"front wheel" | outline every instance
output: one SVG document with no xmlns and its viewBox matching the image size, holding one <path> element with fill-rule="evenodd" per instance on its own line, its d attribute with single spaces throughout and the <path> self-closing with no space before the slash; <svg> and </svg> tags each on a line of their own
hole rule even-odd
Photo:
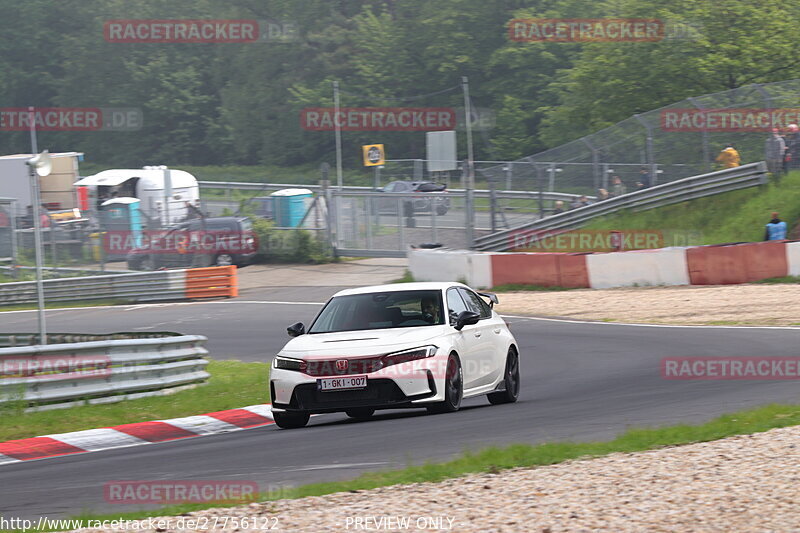
<svg viewBox="0 0 800 533">
<path fill-rule="evenodd" d="M 505 370 L 504 379 L 505 390 L 488 394 L 488 400 L 493 405 L 516 402 L 519 396 L 520 388 L 520 382 L 519 359 L 518 355 L 513 348 L 508 352 Z"/>
<path fill-rule="evenodd" d="M 273 418 L 277 426 L 283 429 L 292 429 L 304 427 L 308 422 L 310 418 L 310 414 L 301 412 L 300 413 L 278 412 L 273 412 Z"/>
<path fill-rule="evenodd" d="M 450 354 L 447 365 L 445 380 L 445 401 L 426 407 L 430 413 L 439 413 L 454 412 L 459 410 L 463 394 L 463 374 L 459 359 L 455 354 Z"/>
</svg>

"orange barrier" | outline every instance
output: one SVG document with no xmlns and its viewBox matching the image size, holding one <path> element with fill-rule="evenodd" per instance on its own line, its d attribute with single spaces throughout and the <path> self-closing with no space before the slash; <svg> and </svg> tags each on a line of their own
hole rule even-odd
<svg viewBox="0 0 800 533">
<path fill-rule="evenodd" d="M 738 256 L 735 246 L 731 245 L 714 245 L 710 246 L 693 247 L 686 250 L 687 264 L 691 285 L 730 284 L 743 283 L 746 277 L 744 263 Z"/>
<path fill-rule="evenodd" d="M 688 267 L 691 285 L 697 285 L 736 284 L 750 282 L 771 277 L 779 277 L 786 276 L 788 272 L 788 267 L 784 240 L 770 242 L 748 243 L 725 245 L 715 245 L 689 248 L 686 250 Z"/>
<path fill-rule="evenodd" d="M 492 285 L 496 286 L 506 284 L 525 284 L 547 286 L 576 287 L 589 287 L 588 271 L 586 265 L 585 254 L 559 253 L 511 253 L 507 254 L 492 254 L 491 259 Z"/>
<path fill-rule="evenodd" d="M 190 269 L 186 270 L 185 294 L 188 299 L 196 298 L 219 297 L 238 297 L 237 267 L 233 265 L 230 266 L 199 268 Z"/>
<path fill-rule="evenodd" d="M 743 249 L 746 266 L 746 271 L 747 281 L 750 282 L 773 277 L 780 277 L 787 276 L 789 272 L 785 241 L 770 241 L 737 246 Z"/>
<path fill-rule="evenodd" d="M 586 258 L 590 254 L 582 253 L 560 254 L 558 259 L 559 263 L 559 286 L 573 288 L 586 288 L 590 287 L 590 283 Z"/>
</svg>

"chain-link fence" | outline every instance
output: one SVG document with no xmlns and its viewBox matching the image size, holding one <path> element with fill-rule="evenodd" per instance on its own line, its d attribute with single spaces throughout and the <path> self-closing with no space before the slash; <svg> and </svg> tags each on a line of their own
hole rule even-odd
<svg viewBox="0 0 800 533">
<path fill-rule="evenodd" d="M 584 194 L 597 194 L 601 188 L 614 195 L 614 184 L 625 188 L 626 192 L 715 170 L 720 152 L 730 143 L 740 155 L 742 164 L 765 159 L 765 142 L 773 127 L 783 134 L 790 149 L 791 166 L 800 168 L 800 134 L 791 133 L 789 126 L 799 120 L 800 79 L 766 84 L 754 84 L 727 91 L 686 99 L 664 107 L 631 117 L 605 129 L 571 142 L 511 163 L 477 166 L 479 176 L 504 184 L 504 188 L 523 190 L 551 190 Z"/>
</svg>

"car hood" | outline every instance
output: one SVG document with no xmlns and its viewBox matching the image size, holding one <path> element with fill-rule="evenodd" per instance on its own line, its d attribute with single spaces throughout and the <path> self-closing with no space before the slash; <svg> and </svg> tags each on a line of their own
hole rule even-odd
<svg viewBox="0 0 800 533">
<path fill-rule="evenodd" d="M 295 357 L 307 360 L 322 359 L 333 357 L 377 355 L 429 344 L 436 344 L 435 340 L 453 329 L 448 325 L 441 325 L 387 329 L 363 330 L 332 333 L 308 334 L 302 335 L 289 341 L 279 354 L 289 357 Z"/>
</svg>

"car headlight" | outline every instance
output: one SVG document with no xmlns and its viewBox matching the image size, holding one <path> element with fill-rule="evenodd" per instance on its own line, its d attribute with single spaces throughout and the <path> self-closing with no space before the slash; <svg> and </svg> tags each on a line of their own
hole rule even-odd
<svg viewBox="0 0 800 533">
<path fill-rule="evenodd" d="M 410 361 L 422 359 L 434 356 L 439 347 L 432 345 L 424 346 L 386 354 L 382 359 L 382 366 L 385 367 Z"/>
<path fill-rule="evenodd" d="M 291 358 L 280 356 L 275 356 L 273 363 L 274 368 L 281 369 L 304 372 L 307 368 L 307 362 L 303 360 Z"/>
</svg>

